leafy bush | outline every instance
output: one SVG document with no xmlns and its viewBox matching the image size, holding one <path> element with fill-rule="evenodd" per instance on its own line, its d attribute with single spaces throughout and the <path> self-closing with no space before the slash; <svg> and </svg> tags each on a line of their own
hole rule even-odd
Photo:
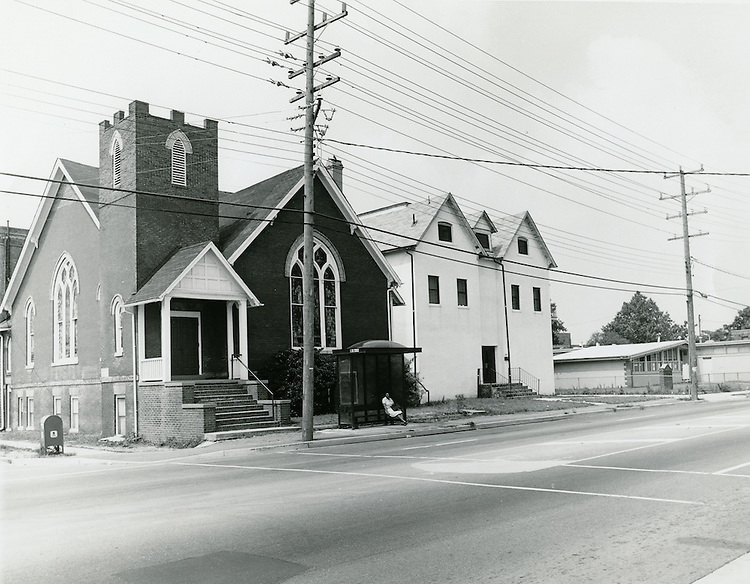
<svg viewBox="0 0 750 584">
<path fill-rule="evenodd" d="M 288 349 L 275 354 L 264 372 L 270 388 L 276 399 L 287 399 L 291 401 L 290 408 L 292 416 L 301 416 L 303 399 L 302 390 L 302 376 L 303 354 L 301 350 Z M 334 356 L 316 351 L 314 357 L 314 382 L 313 411 L 315 415 L 329 413 L 335 411 L 336 367 L 336 360 Z"/>
<path fill-rule="evenodd" d="M 415 373 L 412 366 L 413 360 L 409 360 L 404 362 L 404 399 L 408 408 L 420 406 L 423 391 L 418 374 Z"/>
</svg>

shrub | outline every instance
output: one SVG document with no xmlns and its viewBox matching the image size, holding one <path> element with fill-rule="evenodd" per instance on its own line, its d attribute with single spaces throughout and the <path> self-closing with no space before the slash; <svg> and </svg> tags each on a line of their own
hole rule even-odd
<svg viewBox="0 0 750 584">
<path fill-rule="evenodd" d="M 270 388 L 276 399 L 290 399 L 291 416 L 302 416 L 302 376 L 303 354 L 301 350 L 288 349 L 277 353 L 265 369 L 265 375 L 268 380 Z M 335 411 L 336 368 L 336 360 L 334 356 L 316 351 L 314 357 L 314 381 L 313 414 L 323 414 Z"/>
<path fill-rule="evenodd" d="M 420 405 L 423 391 L 420 382 L 418 374 L 415 373 L 413 369 L 413 359 L 404 362 L 404 398 L 407 407 L 416 407 Z"/>
</svg>

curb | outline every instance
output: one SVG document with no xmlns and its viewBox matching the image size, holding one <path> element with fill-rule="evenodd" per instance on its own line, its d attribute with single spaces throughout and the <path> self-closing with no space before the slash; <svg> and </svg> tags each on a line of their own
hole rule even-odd
<svg viewBox="0 0 750 584">
<path fill-rule="evenodd" d="M 313 448 L 409 438 L 515 426 L 560 420 L 581 415 L 623 411 L 678 404 L 685 402 L 677 396 L 671 399 L 636 402 L 626 405 L 595 405 L 575 410 L 562 410 L 543 415 L 520 414 L 515 418 L 500 415 L 481 420 L 472 420 L 440 426 L 430 426 L 430 422 L 419 428 L 419 423 L 415 423 L 408 429 L 404 429 L 349 436 L 314 437 L 312 441 L 293 441 L 276 444 L 267 444 L 247 445 L 241 450 L 264 450 L 278 448 Z M 21 450 L 37 450 L 39 446 L 30 442 L 4 440 L 0 439 L 0 445 Z M 266 435 L 296 432 L 299 428 L 290 426 L 277 428 L 270 432 L 265 428 L 252 435 L 244 436 L 249 439 Z M 102 452 L 104 449 L 77 447 L 70 447 L 71 454 L 81 455 L 93 451 Z M 199 454 L 201 448 L 213 446 L 225 441 L 212 441 L 208 440 L 190 451 L 194 454 Z M 728 393 L 725 397 L 750 397 L 750 391 Z M 323 425 L 314 428 L 314 433 L 337 428 L 330 425 Z M 14 459 L 0 456 L 0 462 L 12 463 Z M 699 399 L 697 403 L 705 403 L 712 400 Z"/>
</svg>

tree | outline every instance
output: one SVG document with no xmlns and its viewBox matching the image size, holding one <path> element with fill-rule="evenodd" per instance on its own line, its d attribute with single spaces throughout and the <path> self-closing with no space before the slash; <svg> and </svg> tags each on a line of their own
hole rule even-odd
<svg viewBox="0 0 750 584">
<path fill-rule="evenodd" d="M 710 338 L 716 341 L 721 341 L 729 339 L 731 330 L 739 330 L 750 329 L 750 307 L 745 307 L 739 311 L 732 323 L 723 325 L 721 328 L 711 333 Z"/>
<path fill-rule="evenodd" d="M 746 307 L 739 311 L 733 322 L 729 325 L 729 329 L 734 330 L 750 329 L 750 307 Z"/>
<path fill-rule="evenodd" d="M 561 338 L 559 333 L 568 332 L 563 322 L 558 318 L 556 310 L 556 303 L 552 302 L 551 305 L 551 328 L 553 345 L 560 345 L 565 344 Z"/>
<path fill-rule="evenodd" d="M 631 342 L 614 331 L 601 332 L 603 331 L 598 331 L 592 335 L 585 345 L 588 346 L 603 345 L 622 344 L 627 344 Z"/>
<path fill-rule="evenodd" d="M 629 302 L 623 303 L 621 310 L 616 314 L 613 320 L 602 328 L 600 333 L 595 333 L 587 344 L 606 344 L 602 340 L 609 344 L 640 343 L 673 340 L 687 337 L 687 328 L 683 325 L 678 325 L 673 322 L 669 314 L 660 310 L 655 302 L 637 291 Z"/>
</svg>

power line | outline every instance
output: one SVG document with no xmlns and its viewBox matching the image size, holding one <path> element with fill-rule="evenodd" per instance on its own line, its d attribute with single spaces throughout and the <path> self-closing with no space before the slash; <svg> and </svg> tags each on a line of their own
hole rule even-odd
<svg viewBox="0 0 750 584">
<path fill-rule="evenodd" d="M 0 175 L 39 181 L 49 183 L 99 189 L 122 193 L 126 195 L 136 194 L 150 196 L 162 199 L 217 204 L 224 206 L 252 210 L 275 210 L 276 207 L 207 199 L 197 199 L 192 197 L 148 191 L 143 191 L 111 187 L 44 178 L 5 172 L 0 171 Z M 316 216 L 347 225 L 347 229 L 341 231 L 349 234 L 348 227 L 362 227 L 369 232 L 381 233 L 385 235 L 398 236 L 415 244 L 422 243 L 439 249 L 457 251 L 468 255 L 475 256 L 476 252 L 465 250 L 456 250 L 452 247 L 435 242 L 427 242 L 392 231 L 369 226 L 363 222 L 352 222 L 337 217 L 315 212 Z M 617 283 L 633 287 L 645 287 L 674 292 L 662 292 L 674 294 L 685 292 L 682 288 L 639 282 L 633 282 L 553 269 L 548 271 L 602 282 Z M 0 192 L 43 199 L 55 199 L 54 195 L 43 195 L 18 191 L 0 190 Z M 163 210 L 170 213 L 202 216 L 214 216 L 211 214 L 181 209 Z M 122 198 L 101 205 L 118 207 L 133 208 L 133 206 L 121 202 Z M 507 260 L 502 261 L 527 268 L 544 269 L 531 264 Z M 574 285 L 590 285 L 564 280 L 556 280 L 552 278 L 549 280 Z M 220 218 L 242 220 L 234 215 L 220 215 Z M 386 243 L 372 236 L 371 241 L 382 245 Z M 287 209 L 291 213 L 303 214 L 301 210 Z M 476 266 L 476 262 L 460 261 L 469 265 Z M 436 252 L 435 257 L 448 259 Z M 277 216 L 273 221 L 282 222 Z M 527 276 L 521 272 L 516 275 Z M 623 291 L 630 290 L 616 289 Z"/>
</svg>

